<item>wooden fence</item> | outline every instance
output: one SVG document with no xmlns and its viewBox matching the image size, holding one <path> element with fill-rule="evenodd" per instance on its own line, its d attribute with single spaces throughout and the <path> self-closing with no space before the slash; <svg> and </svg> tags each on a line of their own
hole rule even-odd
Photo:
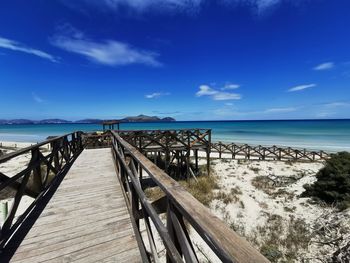
<svg viewBox="0 0 350 263">
<path fill-rule="evenodd" d="M 166 151 L 171 150 L 181 149 L 210 148 L 211 134 L 211 129 L 178 129 L 176 130 L 122 130 L 118 132 L 122 138 L 142 152 L 158 150 Z"/>
<path fill-rule="evenodd" d="M 204 151 L 206 155 L 207 171 L 208 175 L 210 172 L 210 159 L 211 131 L 210 129 L 179 129 L 175 130 L 133 130 L 129 131 L 125 130 L 118 131 L 119 135 L 130 144 L 138 149 L 142 153 L 151 159 L 168 173 L 177 178 L 187 178 L 191 177 L 195 178 L 200 172 L 198 162 L 199 158 L 198 153 L 199 150 Z M 170 167 L 176 167 L 176 169 L 170 169 Z M 193 156 L 191 159 L 191 152 L 193 152 Z"/>
<path fill-rule="evenodd" d="M 0 230 L 0 249 L 1 251 L 13 234 L 19 228 L 26 218 L 34 209 L 38 202 L 48 191 L 54 182 L 59 178 L 63 177 L 83 148 L 81 137 L 82 132 L 75 132 L 73 133 L 47 140 L 43 142 L 0 157 L 0 165 L 10 160 L 23 156 L 28 156 L 29 160 L 22 170 L 13 176 L 9 176 L 0 171 L 0 195 L 1 199 L 13 199 L 12 205 L 6 218 Z M 34 199 L 32 201 L 22 214 L 18 215 L 17 211 L 24 195 L 28 195 Z"/>
<path fill-rule="evenodd" d="M 159 250 L 155 241 L 156 232 L 160 237 L 166 250 L 167 262 L 199 262 L 196 252 L 189 233 L 189 226 L 197 232 L 222 262 L 269 262 L 245 240 L 240 237 L 196 199 L 179 184 L 153 163 L 135 148 L 127 142 L 116 132 L 111 131 L 112 149 L 117 173 L 121 183 L 141 253 L 144 262 L 159 262 L 158 254 Z M 146 195 L 144 191 L 146 179 L 151 179 L 154 185 L 161 189 L 164 196 L 152 202 Z M 146 229 L 146 237 L 142 235 L 141 220 Z M 166 224 L 162 220 L 160 214 L 165 214 Z"/>
<path fill-rule="evenodd" d="M 211 148 L 213 153 L 218 153 L 218 157 L 222 159 L 223 154 L 228 155 L 233 159 L 240 158 L 248 159 L 269 160 L 281 160 L 288 161 L 286 160 L 297 161 L 322 161 L 328 159 L 331 155 L 323 151 L 311 151 L 304 149 L 294 149 L 290 147 L 266 146 L 252 146 L 247 144 L 243 144 L 227 143 L 218 142 L 211 144 Z"/>
</svg>

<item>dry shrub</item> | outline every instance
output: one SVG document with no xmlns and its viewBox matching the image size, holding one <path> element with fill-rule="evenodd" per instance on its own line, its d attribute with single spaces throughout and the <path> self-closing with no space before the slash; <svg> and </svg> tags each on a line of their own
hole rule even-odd
<svg viewBox="0 0 350 263">
<path fill-rule="evenodd" d="M 217 177 L 213 175 L 209 176 L 201 176 L 197 178 L 197 181 L 193 179 L 186 180 L 178 182 L 188 191 L 199 201 L 203 204 L 207 206 L 209 206 L 210 202 L 214 199 L 215 196 L 213 192 L 214 189 L 219 189 L 219 186 L 217 182 Z"/>
</svg>

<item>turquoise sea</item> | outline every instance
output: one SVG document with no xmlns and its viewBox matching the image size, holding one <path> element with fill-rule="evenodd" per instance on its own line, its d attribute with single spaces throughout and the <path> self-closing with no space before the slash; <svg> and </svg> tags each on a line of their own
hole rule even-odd
<svg viewBox="0 0 350 263">
<path fill-rule="evenodd" d="M 166 129 L 201 128 L 208 128 L 212 129 L 212 140 L 217 141 L 243 143 L 247 143 L 255 145 L 278 145 L 332 151 L 350 151 L 350 120 L 288 120 L 284 121 L 195 121 L 160 123 L 121 123 L 121 129 L 131 130 L 144 129 Z M 46 124 L 44 125 L 0 125 L 0 141 L 37 142 L 44 140 L 47 136 L 60 135 L 78 130 L 85 131 L 92 131 L 101 130 L 103 126 L 96 124 Z"/>
</svg>

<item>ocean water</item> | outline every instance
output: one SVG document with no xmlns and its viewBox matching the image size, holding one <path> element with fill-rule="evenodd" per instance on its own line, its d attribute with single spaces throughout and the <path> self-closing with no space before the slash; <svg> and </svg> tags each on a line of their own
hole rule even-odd
<svg viewBox="0 0 350 263">
<path fill-rule="evenodd" d="M 212 140 L 215 141 L 245 143 L 256 145 L 274 145 L 289 146 L 297 148 L 305 148 L 318 150 L 335 151 L 350 151 L 350 120 L 289 120 L 287 121 L 207 121 L 156 123 L 122 123 L 120 128 L 127 130 L 150 129 L 175 129 L 198 128 L 205 128 L 212 129 Z M 101 130 L 103 126 L 96 124 L 47 124 L 43 125 L 0 125 L 0 141 L 37 142 L 44 140 L 47 136 L 60 135 L 78 130 L 87 132 Z"/>
</svg>

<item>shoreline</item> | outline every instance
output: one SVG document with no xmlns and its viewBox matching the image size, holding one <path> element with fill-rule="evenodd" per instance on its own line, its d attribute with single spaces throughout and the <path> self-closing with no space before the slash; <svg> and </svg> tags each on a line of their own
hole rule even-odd
<svg viewBox="0 0 350 263">
<path fill-rule="evenodd" d="M 254 146 L 266 146 L 291 147 L 295 149 L 304 149 L 318 151 L 322 150 L 329 152 L 350 151 L 350 119 L 333 120 L 323 119 L 321 120 L 317 119 L 315 120 L 246 120 L 242 121 L 238 120 L 230 121 L 187 121 L 165 122 L 129 122 L 121 123 L 120 130 L 164 130 L 197 129 L 210 129 L 212 142 L 217 142 L 242 144 L 246 144 Z M 85 132 L 102 131 L 102 126 L 98 124 L 75 124 L 68 123 L 64 125 L 60 124 L 8 125 L 0 125 L 0 141 L 23 142 L 30 142 L 35 143 L 43 141 L 49 136 L 66 134 L 78 130 Z"/>
<path fill-rule="evenodd" d="M 249 143 L 245 143 L 234 141 L 216 140 L 212 140 L 212 143 L 216 143 L 221 142 L 225 144 L 229 144 L 233 143 L 237 145 L 244 145 L 255 146 L 270 147 L 274 146 L 282 148 L 287 148 L 289 147 L 296 150 L 303 150 L 305 149 L 309 151 L 323 151 L 327 153 L 334 153 L 343 151 L 347 151 L 350 152 L 350 147 L 339 147 L 329 146 L 311 147 L 308 145 L 296 145 L 296 146 L 281 144 L 275 143 L 277 144 L 261 144 Z M 46 138 L 42 140 L 29 141 L 31 140 L 12 140 L 0 139 L 0 148 L 3 146 L 7 147 L 20 148 L 28 147 L 42 142 L 46 140 Z M 213 152 L 211 153 L 215 153 L 217 152 Z"/>
</svg>

